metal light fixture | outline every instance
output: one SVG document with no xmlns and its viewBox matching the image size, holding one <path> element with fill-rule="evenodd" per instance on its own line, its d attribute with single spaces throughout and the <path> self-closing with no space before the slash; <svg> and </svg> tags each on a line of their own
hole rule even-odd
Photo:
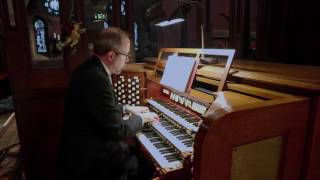
<svg viewBox="0 0 320 180">
<path fill-rule="evenodd" d="M 189 4 L 183 4 L 174 10 L 172 14 L 166 19 L 154 25 L 162 27 L 164 27 L 175 24 L 179 23 L 184 22 L 187 14 L 190 10 L 191 8 Z"/>
<path fill-rule="evenodd" d="M 179 18 L 174 18 L 176 19 L 162 21 L 154 25 L 158 26 L 163 27 L 164 27 L 175 24 L 185 21 L 185 19 Z"/>
</svg>

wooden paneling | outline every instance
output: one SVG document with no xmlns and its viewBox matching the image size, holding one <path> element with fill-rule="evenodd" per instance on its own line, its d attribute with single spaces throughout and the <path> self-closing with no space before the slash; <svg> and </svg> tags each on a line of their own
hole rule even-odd
<svg viewBox="0 0 320 180">
<path fill-rule="evenodd" d="M 63 98 L 46 98 L 42 96 L 37 97 L 33 96 L 28 100 L 20 100 L 16 102 L 17 121 L 21 147 L 21 151 L 24 159 L 23 164 L 25 168 L 26 177 L 29 179 L 57 179 L 57 172 L 56 165 L 59 148 L 60 136 L 61 129 L 63 122 Z"/>
<path fill-rule="evenodd" d="M 305 152 L 304 173 L 304 180 L 318 180 L 320 177 L 320 170 L 319 172 L 320 164 L 320 154 L 319 156 L 320 148 L 320 96 L 315 96 L 312 102 L 311 117 L 309 124 L 307 135 L 307 144 Z"/>
<path fill-rule="evenodd" d="M 161 87 L 159 83 L 161 81 L 158 79 L 153 79 L 149 77 L 147 79 L 147 93 L 146 97 L 149 98 L 160 98 L 162 96 L 161 93 Z"/>
<path fill-rule="evenodd" d="M 64 54 L 64 67 L 59 69 L 55 68 L 43 68 L 33 69 L 31 60 L 29 39 L 27 27 L 25 1 L 13 0 L 15 6 L 16 28 L 7 28 L 4 34 L 4 49 L 6 57 L 8 60 L 8 72 L 12 90 L 16 115 L 17 126 L 21 145 L 22 163 L 25 170 L 26 179 L 57 179 L 57 168 L 56 166 L 59 148 L 60 133 L 63 122 L 63 110 L 64 98 L 69 76 L 73 69 L 86 59 L 88 58 L 88 54 L 85 35 L 78 45 L 78 48 L 75 54 Z M 74 12 L 71 12 L 71 1 L 60 1 L 61 9 L 61 16 L 62 24 L 69 20 L 70 13 L 74 13 L 78 21 L 83 21 L 83 8 L 82 2 L 75 1 L 75 7 Z M 8 21 L 4 23 L 8 26 Z"/>
<path fill-rule="evenodd" d="M 278 170 L 280 165 L 283 142 L 283 138 L 281 136 L 277 137 L 278 136 L 270 138 L 259 141 L 238 146 L 232 149 L 232 159 L 231 180 L 246 180 L 250 179 L 269 180 L 278 180 Z"/>
<path fill-rule="evenodd" d="M 299 179 L 301 172 L 301 164 L 303 156 L 304 140 L 304 136 L 308 118 L 308 112 L 309 102 L 307 99 L 285 98 L 283 99 L 267 101 L 263 103 L 256 103 L 227 107 L 218 108 L 208 115 L 196 136 L 195 145 L 195 150 L 194 179 L 209 180 L 214 179 L 225 180 L 230 179 L 232 163 L 232 149 L 240 145 L 256 142 L 276 136 L 281 136 L 285 139 L 285 143 L 281 151 L 282 156 L 278 173 L 279 179 L 290 180 Z M 229 96 L 225 94 L 227 98 Z"/>
<path fill-rule="evenodd" d="M 245 61 L 238 61 L 236 60 L 231 71 L 235 71 L 229 77 L 229 81 L 226 86 L 228 90 L 263 99 L 267 102 L 267 100 L 292 98 L 295 95 L 304 96 L 310 98 L 310 105 L 307 109 L 308 113 L 304 116 L 307 118 L 307 125 L 304 127 L 308 130 L 304 140 L 303 155 L 300 159 L 292 160 L 293 161 L 301 163 L 301 158 L 303 158 L 302 174 L 302 179 L 314 180 L 320 178 L 318 170 L 320 166 L 320 157 L 318 153 L 320 149 L 319 122 L 319 101 L 320 85 L 318 75 L 320 71 L 318 67 L 292 65 L 285 64 L 265 63 Z M 202 77 L 203 81 L 209 84 L 216 85 L 219 78 L 215 73 L 221 71 L 222 69 L 218 63 L 217 65 L 206 69 L 213 71 L 212 73 L 199 73 Z M 292 147 L 298 152 L 301 151 L 299 143 L 295 142 L 295 138 L 291 138 Z M 301 138 L 302 131 L 293 134 L 287 137 L 295 136 Z M 216 111 L 217 115 L 226 113 L 225 110 L 221 109 Z M 278 175 L 283 178 L 292 176 L 289 172 L 285 175 Z M 284 154 L 291 156 L 289 150 L 285 150 Z M 273 114 L 267 114 L 260 115 L 263 116 L 272 116 Z M 274 127 L 268 127 L 269 131 L 273 131 Z M 258 115 L 252 115 L 257 118 L 261 117 Z M 287 111 L 284 105 L 283 107 L 283 111 Z M 287 169 L 280 169 L 281 173 Z M 244 119 L 248 117 L 243 114 Z M 285 142 L 289 142 L 288 138 Z M 278 114 L 274 117 L 277 118 Z M 246 102 L 246 100 L 241 101 Z"/>
</svg>

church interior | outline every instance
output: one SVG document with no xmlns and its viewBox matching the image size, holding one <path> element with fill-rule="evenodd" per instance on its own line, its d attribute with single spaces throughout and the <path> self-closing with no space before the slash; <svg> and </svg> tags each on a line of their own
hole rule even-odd
<svg viewBox="0 0 320 180">
<path fill-rule="evenodd" d="M 146 105 L 163 119 L 160 125 L 150 125 L 127 141 L 134 144 L 153 170 L 155 179 L 171 180 L 173 179 L 192 180 L 320 180 L 320 63 L 318 59 L 320 36 L 318 23 L 319 15 L 313 2 L 300 2 L 285 0 L 89 0 L 0 0 L 0 179 L 17 180 L 23 179 L 30 180 L 38 179 L 59 180 L 57 165 L 61 133 L 64 121 L 64 103 L 70 76 L 77 67 L 92 56 L 94 47 L 93 42 L 99 31 L 111 27 L 119 27 L 128 33 L 131 41 L 130 60 L 120 75 L 112 75 L 112 81 L 118 103 L 125 105 Z M 169 158 L 161 153 L 161 148 L 175 152 Z M 161 139 L 161 147 L 154 144 L 152 140 Z"/>
</svg>

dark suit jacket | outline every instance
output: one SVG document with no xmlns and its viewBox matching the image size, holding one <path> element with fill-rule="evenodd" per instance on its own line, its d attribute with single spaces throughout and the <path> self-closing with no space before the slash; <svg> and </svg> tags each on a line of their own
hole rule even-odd
<svg viewBox="0 0 320 180">
<path fill-rule="evenodd" d="M 70 174 L 76 178 L 90 176 L 92 180 L 92 175 L 103 176 L 102 174 L 116 174 L 125 172 L 130 157 L 127 145 L 121 141 L 135 134 L 142 126 L 142 121 L 140 117 L 134 115 L 128 120 L 122 120 L 122 106 L 117 104 L 112 85 L 103 66 L 97 57 L 93 56 L 92 58 L 85 62 L 76 69 L 72 75 L 66 97 L 65 102 L 65 116 L 60 153 L 59 163 L 62 170 L 66 173 Z"/>
</svg>

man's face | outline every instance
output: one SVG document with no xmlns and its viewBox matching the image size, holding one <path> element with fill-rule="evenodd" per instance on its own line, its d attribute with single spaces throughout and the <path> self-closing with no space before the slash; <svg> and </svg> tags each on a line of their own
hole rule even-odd
<svg viewBox="0 0 320 180">
<path fill-rule="evenodd" d="M 122 44 L 119 49 L 115 50 L 116 55 L 112 65 L 112 74 L 119 74 L 121 73 L 123 68 L 125 64 L 129 62 L 130 44 L 130 40 L 126 38 Z"/>
</svg>

